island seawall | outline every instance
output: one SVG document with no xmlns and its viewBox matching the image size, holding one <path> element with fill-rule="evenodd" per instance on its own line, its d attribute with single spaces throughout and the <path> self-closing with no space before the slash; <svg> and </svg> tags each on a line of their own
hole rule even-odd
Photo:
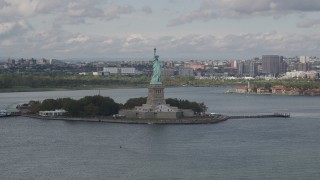
<svg viewBox="0 0 320 180">
<path fill-rule="evenodd" d="M 291 114 L 281 113 L 273 113 L 275 114 L 257 115 L 251 115 L 233 116 L 221 115 L 213 117 L 208 116 L 204 117 L 189 117 L 177 119 L 135 119 L 123 118 L 101 117 L 88 118 L 74 117 L 48 117 L 36 115 L 22 115 L 25 117 L 34 118 L 44 120 L 53 120 L 72 121 L 93 122 L 119 123 L 126 124 L 212 124 L 221 122 L 225 121 L 229 119 L 238 119 L 259 118 L 289 118 Z"/>
<path fill-rule="evenodd" d="M 228 120 L 230 116 L 209 117 L 193 117 L 174 119 L 144 119 L 124 118 L 100 117 L 89 118 L 73 117 L 47 117 L 36 115 L 22 115 L 25 117 L 40 119 L 45 120 L 54 120 L 73 121 L 94 122 L 118 123 L 127 124 L 210 124 L 217 123 Z"/>
</svg>

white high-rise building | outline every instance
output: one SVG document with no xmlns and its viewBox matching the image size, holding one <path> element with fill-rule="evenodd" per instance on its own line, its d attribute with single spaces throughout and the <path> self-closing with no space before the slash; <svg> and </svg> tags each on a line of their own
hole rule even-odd
<svg viewBox="0 0 320 180">
<path fill-rule="evenodd" d="M 231 63 L 231 68 L 236 69 L 238 69 L 238 61 L 236 60 L 232 60 Z"/>
<path fill-rule="evenodd" d="M 300 56 L 299 59 L 300 63 L 308 63 L 310 61 L 310 57 L 308 56 Z"/>
</svg>

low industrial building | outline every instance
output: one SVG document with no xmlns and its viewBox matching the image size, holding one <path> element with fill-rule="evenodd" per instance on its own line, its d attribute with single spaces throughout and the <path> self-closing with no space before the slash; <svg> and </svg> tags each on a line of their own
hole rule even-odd
<svg viewBox="0 0 320 180">
<path fill-rule="evenodd" d="M 104 67 L 103 69 L 103 73 L 113 75 L 135 75 L 142 74 L 138 71 L 133 67 L 120 67 L 122 68 L 116 67 Z"/>
<path fill-rule="evenodd" d="M 270 93 L 270 90 L 263 87 L 259 87 L 258 89 L 257 87 L 257 94 L 261 94 Z"/>
<path fill-rule="evenodd" d="M 56 116 L 63 116 L 68 112 L 62 109 L 57 109 L 59 110 L 49 111 L 39 111 L 39 115 L 42 116 L 51 116 L 49 117 Z"/>
</svg>

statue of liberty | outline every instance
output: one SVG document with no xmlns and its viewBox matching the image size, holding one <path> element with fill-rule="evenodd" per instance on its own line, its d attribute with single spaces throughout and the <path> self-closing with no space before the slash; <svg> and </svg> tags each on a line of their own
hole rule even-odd
<svg viewBox="0 0 320 180">
<path fill-rule="evenodd" d="M 154 52 L 153 67 L 153 71 L 152 78 L 150 84 L 162 84 L 161 79 L 161 73 L 162 67 L 158 59 L 159 57 L 160 56 L 156 55 L 156 48 L 154 48 Z"/>
</svg>

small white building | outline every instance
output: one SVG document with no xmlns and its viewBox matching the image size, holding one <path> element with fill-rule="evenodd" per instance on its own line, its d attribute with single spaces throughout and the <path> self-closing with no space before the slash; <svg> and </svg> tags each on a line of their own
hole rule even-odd
<svg viewBox="0 0 320 180">
<path fill-rule="evenodd" d="M 110 75 L 110 73 L 101 71 L 97 71 L 99 72 L 93 72 L 93 76 L 106 76 Z"/>
<path fill-rule="evenodd" d="M 86 72 L 80 72 L 79 75 L 84 75 L 84 76 L 89 74 Z"/>
<path fill-rule="evenodd" d="M 67 111 L 66 111 L 62 109 L 58 109 L 54 111 L 39 111 L 39 115 L 42 116 L 63 116 L 65 115 Z"/>
</svg>

